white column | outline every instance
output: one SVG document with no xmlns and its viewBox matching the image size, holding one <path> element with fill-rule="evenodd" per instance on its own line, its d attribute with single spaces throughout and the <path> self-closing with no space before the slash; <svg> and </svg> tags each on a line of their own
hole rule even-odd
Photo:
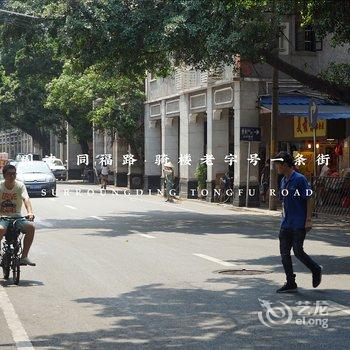
<svg viewBox="0 0 350 350">
<path fill-rule="evenodd" d="M 180 95 L 180 154 L 190 154 L 192 159 L 191 165 L 186 165 L 180 166 L 180 196 L 191 196 L 190 190 L 196 190 L 195 186 L 196 182 L 195 173 L 196 168 L 200 162 L 200 158 L 203 156 L 204 140 L 204 122 L 203 113 L 190 112 L 189 107 L 189 98 L 188 94 Z"/>
<path fill-rule="evenodd" d="M 228 153 L 229 149 L 229 108 L 219 110 L 214 110 L 213 115 L 213 149 L 215 160 L 213 174 L 213 180 L 215 180 L 218 173 L 222 174 L 228 171 L 228 163 L 225 163 L 225 157 Z"/>
<path fill-rule="evenodd" d="M 155 157 L 157 154 L 161 154 L 161 121 L 157 120 L 150 119 L 150 109 L 148 103 L 145 106 L 145 117 L 144 121 L 145 135 L 145 189 L 147 190 L 150 188 L 155 189 L 160 187 L 161 167 L 155 164 Z"/>
<path fill-rule="evenodd" d="M 95 128 L 93 128 L 93 161 L 92 159 L 93 165 L 94 167 L 98 168 L 100 167 L 99 162 L 100 161 L 96 160 L 96 156 L 100 154 L 103 154 L 105 149 L 105 139 L 104 132 L 101 132 Z"/>
<path fill-rule="evenodd" d="M 174 166 L 174 174 L 177 178 L 178 174 L 178 152 L 179 148 L 178 141 L 178 126 L 179 118 L 178 116 L 174 117 L 167 117 L 166 114 L 165 101 L 162 101 L 161 107 L 162 119 L 162 153 L 167 155 Z"/>
<path fill-rule="evenodd" d="M 259 127 L 259 113 L 256 107 L 256 102 L 258 98 L 259 91 L 258 82 L 238 81 L 234 83 L 234 152 L 238 157 L 238 162 L 234 164 L 234 185 L 237 190 L 240 188 L 245 188 L 246 184 L 248 143 L 240 141 L 240 127 Z M 258 192 L 258 171 L 259 167 L 250 165 L 250 188 Z M 258 153 L 259 142 L 251 142 L 251 153 Z M 239 205 L 244 205 L 245 197 L 243 193 L 239 199 Z M 258 199 L 259 194 L 255 193 Z M 253 197 L 249 198 L 253 201 Z"/>
<path fill-rule="evenodd" d="M 213 98 L 212 94 L 213 90 L 212 87 L 208 87 L 207 92 L 207 112 L 206 110 L 207 116 L 207 149 L 206 153 L 209 155 L 214 155 L 213 142 Z M 213 179 L 213 166 L 209 165 L 207 167 L 207 182 L 211 182 Z M 213 163 L 214 163 L 218 160 L 214 160 Z"/>
</svg>

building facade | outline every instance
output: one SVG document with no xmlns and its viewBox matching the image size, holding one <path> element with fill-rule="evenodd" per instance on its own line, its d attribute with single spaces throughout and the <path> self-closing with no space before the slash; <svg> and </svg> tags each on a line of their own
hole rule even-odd
<svg viewBox="0 0 350 350">
<path fill-rule="evenodd" d="M 16 159 L 17 154 L 21 153 L 26 154 L 30 153 L 33 154 L 38 154 L 42 157 L 42 152 L 41 147 L 34 142 L 31 136 L 23 132 L 18 129 L 10 129 L 12 130 L 0 131 L 0 152 L 4 152 L 8 153 L 10 159 Z"/>
<path fill-rule="evenodd" d="M 214 190 L 220 187 L 220 177 L 229 170 L 233 178 L 233 202 L 238 205 L 244 205 L 247 182 L 249 187 L 249 206 L 259 206 L 259 171 L 264 164 L 264 160 L 270 157 L 269 125 L 270 111 L 266 110 L 262 113 L 259 101 L 261 96 L 271 94 L 272 82 L 272 68 L 264 64 L 251 65 L 247 62 L 241 61 L 238 56 L 234 66 L 227 66 L 220 70 L 204 72 L 187 67 L 175 69 L 172 76 L 156 79 L 149 73 L 146 80 L 146 97 L 144 122 L 145 132 L 145 163 L 144 186 L 146 190 L 151 189 L 155 190 L 163 188 L 163 173 L 159 158 L 169 160 L 173 163 L 176 181 L 176 189 L 181 197 L 196 198 L 198 193 L 196 171 L 197 166 L 205 161 L 205 155 L 212 157 L 212 164 L 207 164 L 207 184 L 206 199 L 211 202 L 217 194 Z M 283 34 L 280 41 L 280 58 L 312 74 L 318 74 L 328 67 L 329 62 L 350 63 L 346 47 L 332 49 L 329 37 L 319 42 L 311 28 L 300 27 L 298 19 L 294 16 L 287 19 L 283 26 Z M 281 73 L 279 77 L 279 87 L 280 93 L 297 89 L 306 94 L 311 92 L 296 81 Z M 263 133 L 262 142 L 254 141 L 250 142 L 242 141 L 241 127 L 261 128 Z M 280 141 L 279 148 L 283 148 L 284 133 L 293 132 L 291 119 L 279 117 L 278 121 Z M 349 120 L 344 119 L 341 123 L 346 126 L 341 135 L 344 154 L 348 155 L 349 135 Z M 258 155 L 261 163 L 257 166 L 248 160 L 253 155 Z M 233 155 L 235 159 L 230 166 L 229 160 Z M 183 161 L 190 155 L 191 163 Z M 349 164 L 347 160 L 342 160 L 345 166 Z"/>
</svg>

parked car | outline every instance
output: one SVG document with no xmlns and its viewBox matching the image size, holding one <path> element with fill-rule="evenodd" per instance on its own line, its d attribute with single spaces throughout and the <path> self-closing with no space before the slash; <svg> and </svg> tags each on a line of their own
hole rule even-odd
<svg viewBox="0 0 350 350">
<path fill-rule="evenodd" d="M 42 159 L 43 161 L 47 163 L 47 164 L 53 173 L 57 180 L 66 180 L 67 178 L 67 170 L 63 163 L 61 159 L 55 157 L 49 156 L 51 157 L 46 157 Z"/>
<path fill-rule="evenodd" d="M 39 194 L 42 196 L 50 196 L 55 195 L 56 191 L 56 179 L 49 167 L 45 162 L 41 161 L 23 161 L 16 164 L 17 176 L 17 180 L 22 181 L 25 185 L 29 194 Z"/>
<path fill-rule="evenodd" d="M 42 157 L 38 154 L 33 154 L 29 153 L 29 154 L 22 153 L 18 153 L 15 159 L 15 161 L 19 162 L 22 161 L 29 161 L 40 160 L 41 158 Z"/>
</svg>

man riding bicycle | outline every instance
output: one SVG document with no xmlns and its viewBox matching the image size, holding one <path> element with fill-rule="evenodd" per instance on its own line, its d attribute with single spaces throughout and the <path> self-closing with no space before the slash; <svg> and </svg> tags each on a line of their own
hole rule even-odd
<svg viewBox="0 0 350 350">
<path fill-rule="evenodd" d="M 34 266 L 35 264 L 28 257 L 29 250 L 33 241 L 35 229 L 33 222 L 34 216 L 30 200 L 24 183 L 16 180 L 16 167 L 9 164 L 4 166 L 3 171 L 4 180 L 0 182 L 0 243 L 5 234 L 11 219 L 21 216 L 22 201 L 23 202 L 27 211 L 28 220 L 24 218 L 20 218 L 16 221 L 16 225 L 25 235 L 22 256 L 20 260 L 20 265 L 29 265 Z"/>
</svg>

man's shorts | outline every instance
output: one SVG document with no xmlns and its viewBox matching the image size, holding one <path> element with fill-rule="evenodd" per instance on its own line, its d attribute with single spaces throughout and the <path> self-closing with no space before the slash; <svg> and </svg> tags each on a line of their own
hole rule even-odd
<svg viewBox="0 0 350 350">
<path fill-rule="evenodd" d="M 24 226 L 29 223 L 29 224 L 33 224 L 31 222 L 24 218 L 20 218 L 16 220 L 16 227 L 20 229 L 21 232 L 25 233 L 23 230 Z M 2 219 L 4 218 L 0 219 L 0 226 L 1 226 L 7 230 L 8 226 L 12 220 Z"/>
</svg>

